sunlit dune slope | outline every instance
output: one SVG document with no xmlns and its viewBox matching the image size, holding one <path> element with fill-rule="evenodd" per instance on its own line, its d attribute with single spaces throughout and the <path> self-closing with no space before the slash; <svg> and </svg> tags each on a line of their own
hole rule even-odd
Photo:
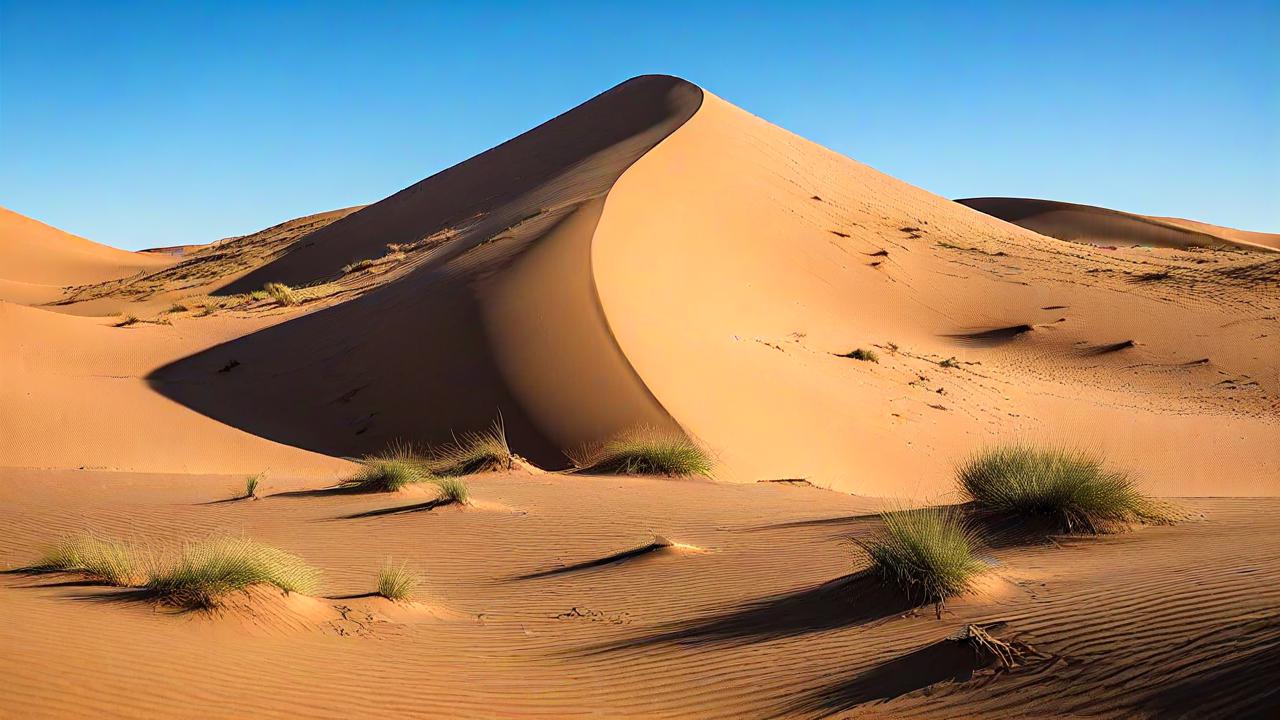
<svg viewBox="0 0 1280 720">
<path fill-rule="evenodd" d="M 952 464 L 981 444 L 1016 438 L 1094 446 L 1133 468 L 1160 494 L 1263 494 L 1275 491 L 1277 413 L 1280 263 L 1271 254 L 1096 249 L 1047 238 L 905 184 L 762 121 L 677 78 L 647 76 L 633 80 L 495 149 L 331 224 L 227 289 L 240 292 L 271 281 L 356 288 L 343 266 L 395 256 L 375 283 L 332 304 L 165 367 L 150 377 L 157 391 L 219 420 L 281 442 L 333 454 L 367 453 L 397 439 L 439 442 L 503 416 L 516 450 L 547 466 L 564 466 L 562 451 L 636 425 L 678 424 L 716 453 L 725 480 L 801 478 L 859 493 L 920 496 L 941 493 Z M 839 356 L 858 347 L 877 353 L 877 363 Z"/>
<path fill-rule="evenodd" d="M 28 304 L 40 304 L 60 298 L 64 288 L 128 276 L 137 272 L 173 264 L 174 258 L 152 254 L 129 252 L 99 244 L 65 232 L 0 206 L 0 300 Z"/>
<path fill-rule="evenodd" d="M 1280 235 L 1238 230 L 1177 218 L 1145 216 L 1098 207 L 1054 201 L 1022 198 L 987 197 L 962 199 L 957 202 L 1041 234 L 1059 239 L 1105 246 L 1130 246 L 1141 245 L 1171 248 L 1204 248 L 1264 250 L 1280 250 Z"/>
</svg>

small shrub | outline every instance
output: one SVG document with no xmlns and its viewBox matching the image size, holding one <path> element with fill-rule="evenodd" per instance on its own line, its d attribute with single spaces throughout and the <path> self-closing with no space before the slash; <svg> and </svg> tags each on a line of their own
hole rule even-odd
<svg viewBox="0 0 1280 720">
<path fill-rule="evenodd" d="M 449 503 L 466 504 L 469 498 L 469 490 L 466 484 L 462 479 L 455 477 L 443 477 L 435 480 L 439 493 L 441 502 Z"/>
<path fill-rule="evenodd" d="M 80 573 L 93 579 L 110 585 L 128 587 L 137 581 L 137 559 L 132 549 L 123 543 L 98 538 L 92 535 L 79 535 L 65 538 L 46 549 L 39 561 L 27 570 L 49 572 L 55 571 Z"/>
<path fill-rule="evenodd" d="M 407 570 L 405 564 L 395 566 L 389 558 L 379 572 L 377 588 L 377 594 L 385 598 L 395 601 L 403 601 L 409 599 L 420 582 L 419 578 Z"/>
<path fill-rule="evenodd" d="M 181 303 L 174 303 L 168 308 L 167 312 L 171 314 L 186 312 L 189 310 L 189 307 Z"/>
<path fill-rule="evenodd" d="M 121 320 L 114 325 L 114 327 L 129 327 L 142 321 L 136 316 L 132 314 L 124 314 Z"/>
<path fill-rule="evenodd" d="M 957 472 L 960 488 L 979 507 L 985 510 L 1017 516 L 1040 516 L 1049 518 L 1064 532 L 1101 532 L 1108 522 L 1169 522 L 1169 512 L 1139 492 L 1131 478 L 1125 473 L 1105 469 L 1100 459 L 1081 452 L 1056 449 L 1041 449 L 1015 444 L 982 451 L 961 465 Z"/>
<path fill-rule="evenodd" d="M 970 587 L 973 579 L 987 567 L 975 552 L 980 542 L 977 535 L 954 510 L 942 508 L 920 508 L 885 514 L 883 528 L 869 539 L 855 541 L 870 560 L 870 571 L 884 580 L 901 588 L 913 602 L 934 603 L 939 617 L 946 598 L 962 593 Z"/>
<path fill-rule="evenodd" d="M 874 351 L 858 348 L 841 356 L 858 360 L 878 363 L 878 356 Z"/>
<path fill-rule="evenodd" d="M 318 583 L 320 573 L 295 556 L 276 548 L 241 537 L 218 537 L 185 544 L 173 562 L 154 568 L 150 573 L 145 586 L 162 602 L 179 607 L 195 609 L 216 607 L 224 594 L 258 585 L 271 585 L 286 592 L 313 593 Z"/>
<path fill-rule="evenodd" d="M 287 285 L 281 283 L 272 282 L 264 284 L 263 291 L 273 299 L 279 306 L 292 306 L 297 305 L 300 301 L 294 290 Z"/>
<path fill-rule="evenodd" d="M 430 461 L 430 469 L 437 474 L 446 475 L 461 475 L 499 469 L 511 469 L 513 462 L 513 457 L 500 419 L 488 431 L 466 434 L 459 440 L 435 450 Z"/>
<path fill-rule="evenodd" d="M 265 290 L 255 290 L 248 293 L 248 298 L 252 301 L 260 301 L 268 299 L 269 295 Z"/>
<path fill-rule="evenodd" d="M 578 469 L 585 472 L 619 474 L 701 475 L 710 477 L 713 465 L 712 459 L 704 449 L 680 431 L 641 427 L 620 434 L 593 448 L 586 448 L 569 456 Z"/>
<path fill-rule="evenodd" d="M 246 477 L 244 493 L 240 496 L 243 499 L 255 499 L 258 497 L 257 493 L 262 477 L 263 473 L 257 473 Z"/>
<path fill-rule="evenodd" d="M 944 360 L 938 363 L 940 367 L 949 368 L 959 368 L 959 363 L 956 358 L 952 357 Z"/>
<path fill-rule="evenodd" d="M 395 492 L 409 485 L 432 479 L 431 473 L 423 466 L 423 462 L 406 455 L 389 454 L 387 455 L 369 457 L 363 460 L 364 467 L 352 478 L 343 485 L 350 489 L 371 492 Z"/>
</svg>

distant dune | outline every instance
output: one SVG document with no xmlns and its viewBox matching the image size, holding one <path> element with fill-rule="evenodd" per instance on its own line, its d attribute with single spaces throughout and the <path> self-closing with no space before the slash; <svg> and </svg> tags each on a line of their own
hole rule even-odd
<svg viewBox="0 0 1280 720">
<path fill-rule="evenodd" d="M 1139 245 L 1174 248 L 1194 247 L 1263 250 L 1280 250 L 1280 234 L 1244 231 L 1178 218 L 1146 216 L 1098 207 L 1046 200 L 998 197 L 958 199 L 957 202 L 1041 234 L 1059 239 L 1103 246 L 1125 247 Z"/>
<path fill-rule="evenodd" d="M 142 253 L 129 252 L 96 243 L 60 230 L 7 209 L 0 207 L 0 299 L 23 304 L 39 304 L 60 297 L 63 287 L 93 283 L 127 276 L 140 271 L 166 266 L 175 262 L 172 258 Z"/>
</svg>

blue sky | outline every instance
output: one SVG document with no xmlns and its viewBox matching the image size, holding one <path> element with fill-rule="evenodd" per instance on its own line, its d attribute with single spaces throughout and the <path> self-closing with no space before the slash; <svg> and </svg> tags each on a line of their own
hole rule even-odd
<svg viewBox="0 0 1280 720">
<path fill-rule="evenodd" d="M 1280 231 L 1280 2 L 978 3 L 556 3 L 538 7 L 524 3 L 69 3 L 0 1 L 0 204 L 93 240 L 128 248 L 200 242 L 253 231 L 291 217 L 378 199 L 511 137 L 634 75 L 655 72 L 681 75 L 755 114 L 911 183 L 946 196 L 1007 195 L 1051 198 L 1274 232 Z"/>
</svg>

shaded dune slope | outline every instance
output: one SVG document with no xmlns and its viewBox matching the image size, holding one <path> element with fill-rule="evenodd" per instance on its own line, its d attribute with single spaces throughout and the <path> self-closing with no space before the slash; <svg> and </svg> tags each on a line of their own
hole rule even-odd
<svg viewBox="0 0 1280 720">
<path fill-rule="evenodd" d="M 1145 216 L 1092 206 L 1037 199 L 998 197 L 958 199 L 959 203 L 1041 234 L 1059 239 L 1108 246 L 1125 246 L 1142 245 L 1173 248 L 1199 247 L 1224 249 L 1239 248 L 1254 250 L 1280 250 L 1280 235 L 1237 230 L 1183 219 Z"/>
<path fill-rule="evenodd" d="M 113 279 L 172 264 L 174 259 L 153 254 L 129 252 L 98 244 L 55 228 L 7 209 L 0 207 L 0 300 L 31 305 L 45 303 L 61 297 L 65 287 Z"/>
<path fill-rule="evenodd" d="M 312 233 L 285 255 L 226 287 L 228 294 L 274 281 L 305 285 L 341 276 L 343 265 L 385 255 L 386 246 L 445 238 L 392 279 L 357 298 L 260 331 L 159 369 L 149 377 L 154 389 L 211 416 L 271 439 L 332 454 L 371 452 L 397 439 L 438 444 L 460 431 L 480 429 L 501 416 L 515 449 L 539 463 L 563 466 L 563 450 L 638 423 L 662 426 L 671 422 L 618 350 L 599 306 L 590 265 L 590 243 L 608 190 L 624 170 L 693 115 L 703 98 L 698 87 L 671 77 L 645 76 L 627 82 L 517 138 Z M 231 361 L 238 363 L 232 372 L 217 373 Z"/>
</svg>

